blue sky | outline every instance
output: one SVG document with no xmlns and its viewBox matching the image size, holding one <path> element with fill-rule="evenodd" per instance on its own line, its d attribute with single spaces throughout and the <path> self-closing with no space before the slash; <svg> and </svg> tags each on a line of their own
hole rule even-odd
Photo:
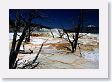
<svg viewBox="0 0 112 82">
<path fill-rule="evenodd" d="M 48 18 L 45 20 L 37 19 L 33 20 L 33 22 L 47 26 L 53 28 L 62 28 L 61 26 L 62 24 L 65 28 L 69 29 L 70 28 L 74 28 L 72 27 L 77 26 L 80 14 L 80 9 L 41 9 L 44 13 L 44 15 Z M 83 9 L 84 20 L 83 18 L 84 24 L 83 22 L 84 26 L 91 25 L 96 25 L 94 26 L 99 27 L 99 10 L 97 9 Z M 15 16 L 10 14 L 10 13 L 9 11 L 9 16 L 13 18 L 15 18 Z M 28 9 L 23 10 L 25 11 Z"/>
</svg>

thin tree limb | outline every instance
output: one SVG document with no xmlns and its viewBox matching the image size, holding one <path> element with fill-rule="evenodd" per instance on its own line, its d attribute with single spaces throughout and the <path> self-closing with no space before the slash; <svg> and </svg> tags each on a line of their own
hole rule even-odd
<svg viewBox="0 0 112 82">
<path fill-rule="evenodd" d="M 25 64 L 21 69 L 23 69 L 27 67 L 28 66 L 30 66 L 33 68 L 36 66 L 33 67 L 32 66 L 32 63 L 33 65 L 36 61 L 41 51 L 44 44 L 48 39 L 44 42 L 43 42 L 36 56 L 34 60 L 30 63 Z M 38 63 L 39 65 L 39 62 Z"/>
</svg>

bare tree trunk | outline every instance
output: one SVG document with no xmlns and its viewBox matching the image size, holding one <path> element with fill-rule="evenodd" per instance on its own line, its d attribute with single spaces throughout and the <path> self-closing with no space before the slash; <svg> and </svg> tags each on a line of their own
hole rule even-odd
<svg viewBox="0 0 112 82">
<path fill-rule="evenodd" d="M 50 28 L 50 31 L 52 35 L 53 39 L 54 37 L 53 33 Z"/>
<path fill-rule="evenodd" d="M 65 32 L 67 36 L 68 40 L 71 45 L 71 52 L 74 53 L 76 51 L 77 45 L 78 40 L 79 36 L 80 29 L 83 25 L 83 10 L 81 10 L 80 14 L 79 23 L 77 27 L 78 28 L 73 28 L 76 29 L 75 38 L 73 34 L 73 41 L 70 40 L 70 37 L 66 31 Z"/>
<path fill-rule="evenodd" d="M 35 58 L 32 63 L 34 63 L 37 59 L 41 51 L 44 44 L 47 40 L 44 42 L 43 42 Z"/>
<path fill-rule="evenodd" d="M 22 36 L 21 34 L 19 41 L 18 39 L 18 43 L 16 43 L 16 39 L 17 33 L 16 31 L 14 34 L 13 42 L 14 41 L 12 44 L 12 47 L 9 58 L 9 67 L 10 69 L 14 69 L 17 67 L 14 67 L 18 65 L 14 65 L 17 63 L 16 60 L 18 54 L 22 43 L 25 37 L 26 37 L 26 33 L 29 27 L 29 42 L 30 40 L 30 29 L 31 21 L 35 18 L 41 18 L 41 16 L 37 13 L 39 12 L 37 12 L 33 10 L 34 11 L 29 12 L 28 16 L 29 14 L 29 18 L 28 19 L 22 18 L 22 16 L 20 15 L 25 14 L 18 11 L 17 12 L 16 14 L 17 16 L 16 20 L 17 18 L 17 25 L 15 25 L 16 27 L 14 28 L 18 29 L 16 28 L 20 26 L 19 24 L 21 20 L 20 17 L 21 17 L 24 22 L 25 24 L 26 22 L 25 28 L 23 29 Z M 33 14 L 32 15 L 32 13 L 33 13 Z M 34 16 L 34 14 L 35 14 L 35 15 Z M 37 16 L 37 14 L 38 14 L 38 15 Z M 14 49 L 14 47 L 15 47 L 15 48 Z"/>
<path fill-rule="evenodd" d="M 74 47 L 76 52 L 77 43 L 78 41 L 80 28 L 83 27 L 83 10 L 81 9 L 80 13 L 79 24 L 76 30 L 77 32 L 75 38 L 75 42 Z"/>
<path fill-rule="evenodd" d="M 19 13 L 17 11 L 16 19 L 14 27 L 14 32 L 12 44 L 11 49 L 9 56 L 9 69 L 13 68 L 14 64 L 11 62 L 16 62 L 14 61 L 15 57 L 14 55 L 15 53 L 16 43 L 17 33 L 18 27 L 19 17 Z"/>
<path fill-rule="evenodd" d="M 80 26 L 78 26 L 76 35 L 74 45 L 75 52 L 76 50 L 78 39 L 80 28 Z"/>
<path fill-rule="evenodd" d="M 30 38 L 31 32 L 30 26 L 29 25 L 28 31 L 28 35 L 27 42 L 30 42 Z"/>
<path fill-rule="evenodd" d="M 43 42 L 35 58 L 32 62 L 27 64 L 22 67 L 22 69 L 23 69 L 29 66 L 33 66 L 31 65 L 34 64 L 38 57 L 41 51 L 44 44 L 47 40 L 44 42 Z M 36 67 L 39 63 L 39 61 L 36 65 L 31 68 L 32 69 Z"/>
<path fill-rule="evenodd" d="M 20 47 L 24 39 L 26 34 L 26 30 L 28 29 L 28 26 L 26 26 L 23 31 L 21 36 L 20 37 L 20 38 L 17 45 L 15 50 L 10 54 L 9 67 L 10 69 L 14 69 L 15 67 L 14 66 L 17 56 L 19 52 Z"/>
<path fill-rule="evenodd" d="M 72 41 L 71 46 L 71 52 L 74 53 L 74 43 Z"/>
<path fill-rule="evenodd" d="M 59 38 L 62 38 L 64 34 L 64 31 L 62 34 L 60 29 L 59 31 L 58 29 L 59 34 Z"/>
<path fill-rule="evenodd" d="M 71 41 L 69 36 L 67 32 L 65 31 L 66 34 L 69 42 L 71 46 L 71 52 L 74 53 L 74 41 Z"/>
<path fill-rule="evenodd" d="M 12 64 L 14 57 L 13 59 L 13 54 L 15 50 L 16 44 L 17 31 L 15 27 L 15 29 L 13 37 L 12 45 L 9 57 L 9 68 L 12 68 L 13 64 Z"/>
</svg>

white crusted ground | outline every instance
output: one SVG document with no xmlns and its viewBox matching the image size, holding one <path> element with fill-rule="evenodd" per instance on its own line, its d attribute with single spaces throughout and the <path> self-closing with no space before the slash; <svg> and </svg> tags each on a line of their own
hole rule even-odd
<svg viewBox="0 0 112 82">
<path fill-rule="evenodd" d="M 99 67 L 99 50 L 98 48 L 94 48 L 94 49 L 90 51 L 86 51 L 82 50 L 81 52 L 83 57 L 81 57 L 77 56 L 77 53 L 72 53 L 69 51 L 61 49 L 58 49 L 54 46 L 50 44 L 56 44 L 69 43 L 66 40 L 58 38 L 54 38 L 53 40 L 53 38 L 45 37 L 31 37 L 31 42 L 30 44 L 26 44 L 25 47 L 25 51 L 28 51 L 29 49 L 33 50 L 33 54 L 19 54 L 17 58 L 21 60 L 17 63 L 21 65 L 18 65 L 20 68 L 23 64 L 23 62 L 26 63 L 33 60 L 38 52 L 39 49 L 42 43 L 47 40 L 47 41 L 44 45 L 40 54 L 39 55 L 37 62 L 41 62 L 40 63 L 37 67 L 34 68 L 37 69 L 78 69 L 76 68 L 83 69 L 95 69 Z M 79 43 L 86 45 L 86 44 L 93 45 L 98 45 L 99 41 L 99 35 L 97 34 L 89 34 L 83 37 L 84 38 L 79 39 Z M 10 32 L 9 37 L 10 42 L 11 42 L 13 34 L 11 33 Z M 23 49 L 22 47 L 21 45 L 21 49 Z"/>
</svg>

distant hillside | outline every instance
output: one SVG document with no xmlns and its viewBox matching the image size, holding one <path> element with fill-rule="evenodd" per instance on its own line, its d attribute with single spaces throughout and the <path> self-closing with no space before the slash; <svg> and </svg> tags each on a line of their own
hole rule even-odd
<svg viewBox="0 0 112 82">
<path fill-rule="evenodd" d="M 39 24 L 32 24 L 34 23 L 31 24 L 33 31 L 38 31 L 36 32 L 40 31 L 44 31 L 43 32 L 50 29 L 55 29 L 57 28 L 53 28 Z M 97 27 L 84 27 L 80 29 L 80 33 L 99 33 L 99 28 Z M 10 20 L 9 31 L 9 32 L 13 32 L 14 27 L 14 23 L 11 21 Z M 76 29 L 72 28 L 73 29 L 64 29 L 65 31 L 70 32 L 76 32 Z M 24 27 L 25 26 L 22 27 L 21 25 L 21 27 L 18 31 L 18 32 L 22 32 L 22 31 Z M 59 29 L 58 27 L 57 29 Z"/>
<path fill-rule="evenodd" d="M 80 33 L 99 33 L 99 28 L 97 27 L 82 27 L 84 28 L 80 28 Z M 76 29 L 70 29 L 69 32 L 76 32 Z M 68 31 L 68 30 L 67 29 L 67 31 Z"/>
</svg>

